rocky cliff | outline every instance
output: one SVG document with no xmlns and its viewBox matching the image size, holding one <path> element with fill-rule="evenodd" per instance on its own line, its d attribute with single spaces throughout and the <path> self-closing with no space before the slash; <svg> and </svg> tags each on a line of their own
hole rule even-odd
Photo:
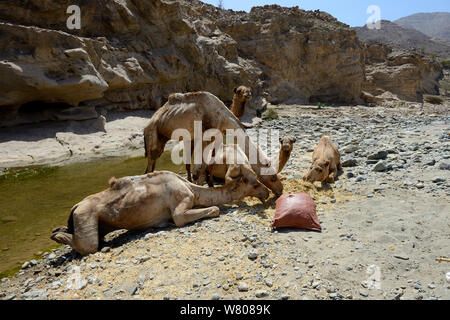
<svg viewBox="0 0 450 320">
<path fill-rule="evenodd" d="M 400 100 L 415 101 L 422 102 L 424 93 L 433 94 L 439 94 L 439 86 L 438 81 L 442 76 L 442 67 L 438 62 L 429 57 L 399 49 L 394 49 L 389 46 L 378 44 L 367 44 L 365 52 L 366 74 L 366 80 L 363 86 L 363 92 L 366 102 L 379 103 L 385 100 Z"/>
<path fill-rule="evenodd" d="M 66 0 L 1 0 L 0 8 L 0 126 L 46 120 L 81 120 L 95 118 L 111 109 L 156 109 L 164 103 L 170 93 L 201 90 L 210 91 L 228 104 L 231 100 L 233 87 L 243 84 L 252 87 L 254 97 L 250 107 L 262 109 L 269 103 L 314 102 L 318 101 L 329 102 L 360 103 L 365 79 L 364 47 L 353 30 L 326 13 L 274 6 L 256 7 L 249 13 L 223 10 L 199 1 L 171 0 L 74 0 L 70 2 L 81 7 L 81 29 L 69 30 L 66 23 L 70 15 L 66 13 L 69 4 Z"/>
<path fill-rule="evenodd" d="M 327 14 L 319 12 L 307 12 L 294 7 L 289 9 L 276 6 L 254 8 L 250 13 L 227 11 L 196 1 L 142 0 L 117 0 L 71 1 L 81 7 L 81 30 L 70 30 L 66 27 L 68 2 L 64 0 L 43 1 L 39 0 L 22 1 L 6 0 L 0 2 L 0 107 L 2 111 L 1 124 L 37 121 L 48 119 L 83 119 L 95 117 L 102 108 L 136 109 L 141 108 L 159 108 L 171 92 L 205 90 L 214 93 L 227 102 L 231 100 L 234 86 L 241 84 L 252 86 L 254 92 L 253 107 L 264 108 L 265 96 L 275 102 L 322 100 L 348 102 L 358 102 L 364 77 L 362 61 L 362 47 L 354 31 Z"/>
</svg>

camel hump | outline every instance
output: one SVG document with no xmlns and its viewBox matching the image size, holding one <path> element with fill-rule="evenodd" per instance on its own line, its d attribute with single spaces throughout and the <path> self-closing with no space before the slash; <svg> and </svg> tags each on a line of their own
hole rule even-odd
<svg viewBox="0 0 450 320">
<path fill-rule="evenodd" d="M 116 189 L 117 185 L 117 183 L 118 179 L 114 177 L 112 177 L 111 179 L 110 177 L 109 184 L 111 189 Z"/>
<path fill-rule="evenodd" d="M 210 93 L 202 91 L 198 92 L 178 93 L 173 93 L 169 95 L 168 102 L 170 104 L 175 104 L 183 102 L 197 101 L 201 98 L 210 94 Z"/>
</svg>

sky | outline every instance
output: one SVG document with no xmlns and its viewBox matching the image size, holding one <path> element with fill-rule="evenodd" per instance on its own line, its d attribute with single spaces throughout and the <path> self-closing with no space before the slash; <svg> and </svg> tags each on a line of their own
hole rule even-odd
<svg viewBox="0 0 450 320">
<path fill-rule="evenodd" d="M 298 6 L 302 9 L 309 10 L 319 10 L 328 12 L 339 20 L 353 27 L 365 25 L 367 21 L 375 12 L 367 13 L 368 6 L 375 5 L 380 8 L 381 19 L 392 21 L 412 14 L 424 12 L 450 12 L 450 0 L 430 0 L 426 1 L 422 0 L 354 0 L 222 0 L 225 9 L 250 11 L 251 7 L 269 4 L 276 4 L 288 7 Z M 218 4 L 219 0 L 200 0 L 214 5 Z"/>
</svg>

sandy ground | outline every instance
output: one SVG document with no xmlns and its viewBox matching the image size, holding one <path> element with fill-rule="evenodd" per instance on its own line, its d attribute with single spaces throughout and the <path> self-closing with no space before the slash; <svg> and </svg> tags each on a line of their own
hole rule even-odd
<svg viewBox="0 0 450 320">
<path fill-rule="evenodd" d="M 270 224 L 275 208 L 273 198 L 263 205 L 252 199 L 221 207 L 221 217 L 209 220 L 203 220 L 182 228 L 151 229 L 141 233 L 120 231 L 109 235 L 109 240 L 101 252 L 82 258 L 67 247 L 61 247 L 38 261 L 27 262 L 17 275 L 0 280 L 0 296 L 4 299 L 433 299 L 450 299 L 450 283 L 446 279 L 446 273 L 450 272 L 450 263 L 435 261 L 441 257 L 450 257 L 449 206 L 450 184 L 450 110 L 447 104 L 439 107 L 428 105 L 411 105 L 396 109 L 349 107 L 278 106 L 281 119 L 263 123 L 263 128 L 281 130 L 283 134 L 296 135 L 297 141 L 291 159 L 283 172 L 285 193 L 308 192 L 316 201 L 318 215 L 323 229 L 322 233 L 293 230 L 271 230 Z M 311 154 L 323 131 L 329 132 L 341 152 L 346 165 L 337 182 L 331 185 L 302 183 L 301 178 L 310 164 Z"/>
</svg>

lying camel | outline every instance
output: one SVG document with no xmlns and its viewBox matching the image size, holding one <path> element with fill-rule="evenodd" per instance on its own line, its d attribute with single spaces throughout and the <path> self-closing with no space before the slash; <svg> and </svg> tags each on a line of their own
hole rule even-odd
<svg viewBox="0 0 450 320">
<path fill-rule="evenodd" d="M 323 134 L 318 144 L 313 153 L 312 158 L 312 164 L 310 168 L 303 180 L 312 183 L 316 181 L 326 182 L 333 183 L 338 174 L 338 170 L 342 169 L 341 157 L 339 151 L 333 144 L 329 136 L 325 134 Z"/>
<path fill-rule="evenodd" d="M 194 182 L 199 185 L 203 185 L 206 177 L 208 177 L 208 186 L 213 187 L 213 177 L 224 179 L 226 184 L 232 183 L 233 179 L 241 175 L 251 175 L 257 177 L 250 164 L 247 157 L 241 148 L 236 144 L 222 144 L 218 149 L 214 157 L 213 163 L 209 164 L 204 163 L 199 165 L 194 165 L 193 170 L 193 174 Z M 212 159 L 213 150 L 208 154 L 208 159 Z"/>
<path fill-rule="evenodd" d="M 292 151 L 293 149 L 293 145 L 296 141 L 296 138 L 288 136 L 287 137 L 281 138 L 280 139 L 280 144 L 281 144 L 279 153 L 272 158 L 271 162 L 277 169 L 278 173 L 282 171 L 289 159 Z"/>
<path fill-rule="evenodd" d="M 232 102 L 230 109 L 233 114 L 238 118 L 240 118 L 244 115 L 245 111 L 245 107 L 248 100 L 250 100 L 252 96 L 251 91 L 251 89 L 245 86 L 240 86 L 234 89 L 234 94 Z"/>
<path fill-rule="evenodd" d="M 213 164 L 208 164 L 194 165 L 193 170 L 193 174 L 194 182 L 199 185 L 203 185 L 206 178 L 208 178 L 208 186 L 213 187 L 213 177 L 224 179 L 226 184 L 234 178 L 242 174 L 248 174 L 255 175 L 255 172 L 253 171 L 245 154 L 239 146 L 235 144 L 222 144 L 219 148 L 219 152 L 215 155 Z M 289 136 L 288 137 L 280 138 L 280 143 L 281 145 L 279 153 L 273 157 L 271 163 L 275 165 L 278 173 L 282 171 L 289 158 L 293 148 L 293 144 L 297 139 Z M 210 160 L 212 157 L 212 150 L 209 155 Z"/>
<path fill-rule="evenodd" d="M 219 210 L 217 206 L 250 196 L 258 197 L 262 202 L 269 197 L 269 191 L 252 176 L 240 176 L 227 186 L 212 188 L 201 187 L 191 183 L 172 172 L 162 171 L 140 176 L 126 177 L 120 179 L 110 178 L 110 187 L 102 192 L 89 196 L 74 206 L 71 210 L 67 227 L 58 228 L 52 231 L 51 239 L 59 243 L 70 245 L 76 251 L 83 255 L 98 251 L 100 240 L 109 232 L 120 229 L 141 230 L 151 227 L 156 227 L 172 220 L 176 226 L 180 227 L 202 218 L 219 216 Z"/>
<path fill-rule="evenodd" d="M 250 138 L 245 132 L 245 130 L 238 118 L 224 105 L 222 101 L 212 94 L 207 92 L 193 92 L 184 94 L 179 93 L 170 95 L 168 101 L 159 109 L 155 113 L 144 130 L 145 155 L 148 159 L 148 164 L 146 172 L 153 172 L 155 167 L 156 161 L 163 153 L 165 144 L 170 140 L 173 132 L 178 129 L 184 129 L 188 131 L 193 140 L 194 134 L 194 122 L 199 120 L 202 124 L 202 131 L 215 128 L 225 135 L 227 129 L 241 130 L 244 135 L 244 140 L 245 147 L 243 150 L 248 159 L 250 154 L 257 154 L 257 162 L 251 165 L 252 169 L 257 175 L 260 181 L 277 195 L 281 195 L 283 191 L 283 186 L 274 169 L 274 174 L 264 174 L 263 169 L 270 167 L 270 161 L 261 149 Z M 191 176 L 190 163 L 186 167 L 189 181 L 192 181 Z"/>
</svg>

